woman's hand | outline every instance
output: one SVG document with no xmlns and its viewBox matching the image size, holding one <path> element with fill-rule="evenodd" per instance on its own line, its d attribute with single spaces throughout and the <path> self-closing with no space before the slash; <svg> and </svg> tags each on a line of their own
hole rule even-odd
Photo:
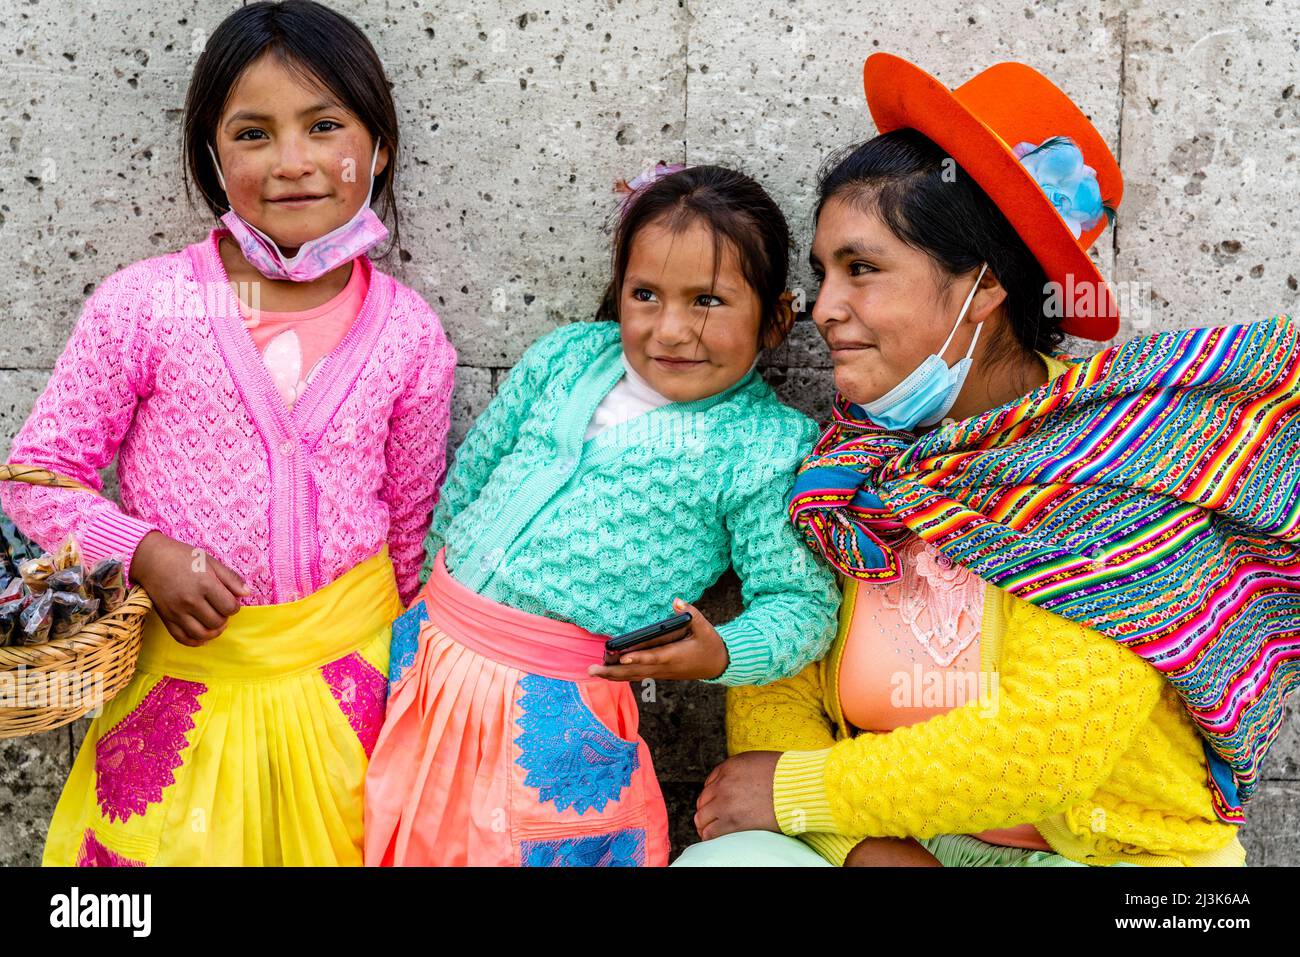
<svg viewBox="0 0 1300 957">
<path fill-rule="evenodd" d="M 694 822 L 700 839 L 707 840 L 737 831 L 764 830 L 781 833 L 774 809 L 773 784 L 776 767 L 782 753 L 778 751 L 749 751 L 732 756 L 714 768 L 707 778 L 698 801 Z"/>
<path fill-rule="evenodd" d="M 197 647 L 216 637 L 225 629 L 228 618 L 240 610 L 239 598 L 249 593 L 248 587 L 236 572 L 200 550 L 153 530 L 139 542 L 131 561 L 130 578 L 144 588 L 160 618 L 173 638 L 184 646 Z"/>
<path fill-rule="evenodd" d="M 688 611 L 692 617 L 690 637 L 666 645 L 642 651 L 632 651 L 621 656 L 619 666 L 591 665 L 588 670 L 589 675 L 615 681 L 634 681 L 647 679 L 683 680 L 719 677 L 729 665 L 729 654 L 723 640 L 711 623 L 692 605 L 679 599 L 674 599 L 673 608 L 676 612 Z"/>
</svg>

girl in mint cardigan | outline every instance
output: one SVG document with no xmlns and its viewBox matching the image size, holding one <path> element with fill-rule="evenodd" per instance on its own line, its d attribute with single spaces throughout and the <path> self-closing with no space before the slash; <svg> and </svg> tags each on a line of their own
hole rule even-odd
<svg viewBox="0 0 1300 957">
<path fill-rule="evenodd" d="M 785 502 L 796 466 L 818 436 L 816 423 L 780 402 L 756 369 L 759 349 L 780 344 L 794 319 L 785 289 L 790 239 L 784 217 L 762 188 L 746 175 L 715 167 L 661 168 L 629 187 L 613 250 L 612 278 L 598 322 L 563 325 L 527 349 L 457 452 L 426 542 L 427 581 L 417 601 L 394 625 L 390 701 L 366 782 L 366 863 L 374 865 L 663 865 L 668 859 L 667 816 L 646 745 L 638 735 L 635 695 L 627 681 L 698 678 L 726 685 L 766 683 L 791 675 L 824 653 L 833 635 L 840 597 L 833 573 L 802 544 L 786 517 Z M 692 617 L 690 638 L 601 664 L 604 640 L 683 611 Z M 745 611 L 717 628 L 691 605 L 731 564 L 741 580 Z"/>
</svg>

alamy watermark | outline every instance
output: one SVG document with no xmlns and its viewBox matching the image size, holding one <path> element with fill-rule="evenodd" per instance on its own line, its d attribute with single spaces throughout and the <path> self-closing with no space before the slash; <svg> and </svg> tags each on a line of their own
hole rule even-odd
<svg viewBox="0 0 1300 957">
<path fill-rule="evenodd" d="M 81 672 L 45 671 L 21 665 L 15 670 L 0 672 L 0 709 L 63 708 L 87 708 L 90 716 L 98 716 L 105 700 L 105 676 L 101 671 Z"/>
<path fill-rule="evenodd" d="M 261 304 L 261 285 L 259 281 L 234 283 L 222 280 L 200 282 L 177 276 L 169 280 L 158 281 L 150 288 L 150 302 L 155 314 L 196 321 L 207 316 L 220 317 L 236 314 L 245 325 L 255 326 L 260 322 Z M 241 302 L 246 306 L 247 316 L 238 309 Z"/>
<path fill-rule="evenodd" d="M 56 894 L 51 897 L 50 927 L 65 929 L 88 928 L 129 928 L 135 938 L 148 937 L 151 932 L 151 895 L 147 893 L 81 893 L 79 887 L 73 886 L 68 894 Z"/>
<path fill-rule="evenodd" d="M 896 671 L 890 677 L 890 707 L 896 709 L 951 709 L 975 703 L 980 716 L 987 718 L 996 715 L 999 698 L 999 677 L 996 671 L 965 672 L 958 670 L 925 669 L 918 661 L 909 671 Z"/>
<path fill-rule="evenodd" d="M 1150 282 L 1128 281 L 1101 283 L 1089 280 L 1076 281 L 1073 274 L 1068 274 L 1065 283 L 1050 281 L 1043 286 L 1044 297 L 1043 310 L 1045 317 L 1056 319 L 1068 317 L 1090 318 L 1103 314 L 1108 289 L 1115 302 L 1119 315 L 1140 329 L 1151 322 L 1152 288 Z"/>
</svg>

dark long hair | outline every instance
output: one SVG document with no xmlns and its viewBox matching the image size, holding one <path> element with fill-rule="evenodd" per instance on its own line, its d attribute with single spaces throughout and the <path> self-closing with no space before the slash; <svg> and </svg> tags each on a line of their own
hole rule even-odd
<svg viewBox="0 0 1300 957">
<path fill-rule="evenodd" d="M 1065 338 L 1059 322 L 1047 307 L 1047 275 L 1009 222 L 978 184 L 925 135 L 903 127 L 833 155 L 821 169 L 816 219 L 829 200 L 842 198 L 875 212 L 900 240 L 927 254 L 949 278 L 972 271 L 985 262 L 1007 293 L 1004 306 L 1014 343 L 1001 343 L 1000 355 L 1016 349 L 1052 353 Z"/>
<path fill-rule="evenodd" d="M 379 57 L 364 33 L 350 20 L 330 8 L 310 0 L 253 3 L 230 14 L 216 27 L 195 65 L 186 97 L 182 147 L 185 160 L 185 184 L 187 199 L 193 204 L 192 183 L 215 218 L 228 208 L 227 197 L 217 178 L 208 148 L 230 94 L 244 70 L 264 54 L 270 53 L 287 69 L 306 80 L 320 84 L 361 120 L 373 137 L 381 138 L 390 153 L 386 168 L 375 176 L 371 198 L 382 200 L 377 214 L 388 222 L 392 239 L 386 254 L 400 247 L 400 225 L 394 190 L 399 141 L 398 122 L 390 85 Z"/>
<path fill-rule="evenodd" d="M 597 313 L 598 320 L 619 321 L 618 305 L 633 242 L 640 229 L 652 224 L 662 224 L 675 234 L 697 222 L 706 226 L 713 235 L 715 280 L 723 258 L 724 243 L 734 247 L 744 278 L 760 300 L 759 344 L 779 322 L 781 294 L 786 291 L 791 245 L 789 226 L 779 207 L 755 180 L 741 172 L 717 166 L 694 166 L 663 177 L 635 194 L 616 227 L 612 246 L 611 278 Z"/>
</svg>

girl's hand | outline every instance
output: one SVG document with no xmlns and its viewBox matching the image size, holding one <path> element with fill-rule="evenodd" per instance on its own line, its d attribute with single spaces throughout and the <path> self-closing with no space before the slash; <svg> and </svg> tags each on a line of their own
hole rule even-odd
<svg viewBox="0 0 1300 957">
<path fill-rule="evenodd" d="M 764 830 L 781 833 L 774 810 L 773 783 L 777 764 L 783 751 L 751 751 L 734 755 L 715 767 L 706 779 L 698 801 L 694 822 L 701 840 L 707 840 L 737 831 Z"/>
<path fill-rule="evenodd" d="M 144 588 L 160 618 L 173 638 L 184 646 L 197 647 L 216 637 L 225 629 L 228 618 L 240 610 L 239 598 L 249 593 L 248 587 L 236 573 L 217 560 L 185 543 L 173 539 L 157 531 L 151 531 L 139 542 L 131 562 L 130 577 Z"/>
<path fill-rule="evenodd" d="M 679 599 L 673 599 L 674 612 L 688 611 L 692 617 L 690 637 L 666 645 L 642 651 L 632 651 L 621 656 L 619 666 L 593 665 L 588 668 L 589 675 L 615 681 L 633 681 L 647 679 L 683 680 L 719 677 L 729 665 L 729 654 L 721 637 L 713 626 L 694 606 Z"/>
</svg>

